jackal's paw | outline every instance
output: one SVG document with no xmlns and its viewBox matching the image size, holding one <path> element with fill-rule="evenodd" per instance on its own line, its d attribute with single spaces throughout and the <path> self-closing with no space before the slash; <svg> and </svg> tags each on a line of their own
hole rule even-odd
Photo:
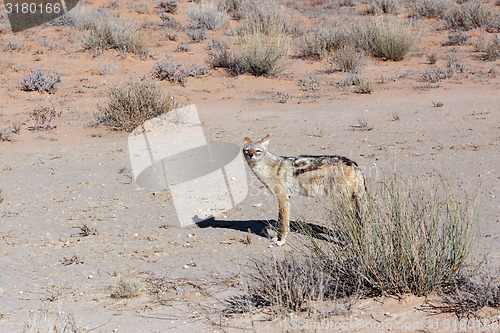
<svg viewBox="0 0 500 333">
<path fill-rule="evenodd" d="M 284 240 L 276 240 L 275 242 L 276 246 L 279 246 L 280 247 L 284 245 L 286 241 Z"/>
</svg>

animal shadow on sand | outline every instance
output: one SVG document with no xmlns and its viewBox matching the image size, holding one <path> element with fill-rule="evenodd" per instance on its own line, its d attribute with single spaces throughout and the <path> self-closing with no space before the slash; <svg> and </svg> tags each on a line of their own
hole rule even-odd
<svg viewBox="0 0 500 333">
<path fill-rule="evenodd" d="M 271 238 L 270 230 L 277 230 L 277 220 L 218 220 L 213 217 L 202 221 L 196 222 L 197 226 L 201 228 L 216 228 L 231 229 L 244 232 L 249 232 L 256 235 L 267 238 Z M 292 231 L 308 236 L 311 236 L 317 239 L 327 241 L 332 241 L 331 235 L 335 234 L 331 229 L 311 223 L 299 221 L 291 221 L 290 226 Z"/>
</svg>

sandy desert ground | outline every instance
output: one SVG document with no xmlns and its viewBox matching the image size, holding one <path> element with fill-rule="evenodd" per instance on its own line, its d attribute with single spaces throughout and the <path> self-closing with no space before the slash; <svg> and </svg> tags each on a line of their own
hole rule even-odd
<svg viewBox="0 0 500 333">
<path fill-rule="evenodd" d="M 401 299 L 382 297 L 357 300 L 350 310 L 329 317 L 322 327 L 310 327 L 319 321 L 311 314 L 291 314 L 286 320 L 269 318 L 264 314 L 224 314 L 227 297 L 244 293 L 244 276 L 252 259 L 292 251 L 291 246 L 274 247 L 264 231 L 267 222 L 277 219 L 277 202 L 247 168 L 249 189 L 247 198 L 235 208 L 209 222 L 185 228 L 179 227 L 169 192 L 137 188 L 131 178 L 127 133 L 107 130 L 105 126 L 89 126 L 100 102 L 106 97 L 107 87 L 150 75 L 153 65 L 168 53 L 178 60 L 190 64 L 204 64 L 206 43 L 212 36 L 222 36 L 226 28 L 209 33 L 209 39 L 200 44 L 192 43 L 189 53 L 172 52 L 185 37 L 181 31 L 179 41 L 168 41 L 154 25 L 161 22 L 155 2 L 144 3 L 147 9 L 136 11 L 139 2 L 122 0 L 114 9 L 111 1 L 91 0 L 84 2 L 88 8 L 104 8 L 122 17 L 142 22 L 152 45 L 152 56 L 143 58 L 110 50 L 97 57 L 81 47 L 81 30 L 60 26 L 42 26 L 14 34 L 8 30 L 0 32 L 0 129 L 19 124 L 20 132 L 11 134 L 12 141 L 0 141 L 0 332 L 19 332 L 37 316 L 50 323 L 58 311 L 72 314 L 81 332 L 233 332 L 308 331 L 407 332 L 498 331 L 498 313 L 486 308 L 482 313 L 490 320 L 486 326 L 465 327 L 453 314 L 432 315 L 421 309 L 428 299 L 408 296 Z M 500 267 L 500 152 L 500 61 L 482 61 L 473 44 L 496 35 L 483 29 L 469 30 L 470 42 L 464 45 L 444 46 L 448 33 L 439 19 L 420 19 L 420 39 L 415 50 L 403 61 L 394 62 L 368 57 L 363 73 L 374 85 L 372 94 L 357 94 L 354 87 L 340 88 L 337 83 L 345 74 L 320 72 L 324 62 L 289 58 L 287 74 L 279 77 L 230 76 L 222 69 L 213 69 L 211 75 L 200 78 L 189 77 L 185 86 L 158 80 L 158 85 L 185 104 L 196 104 L 207 141 L 223 141 L 241 145 L 244 137 L 259 138 L 271 134 L 270 151 L 280 155 L 315 154 L 339 154 L 357 161 L 371 183 L 394 171 L 424 179 L 442 176 L 468 196 L 480 192 L 481 214 L 477 253 L 490 255 L 492 267 Z M 465 71 L 431 86 L 422 79 L 421 73 L 430 68 L 427 57 L 430 51 L 438 55 L 437 65 L 444 64 L 446 55 L 454 53 L 468 66 Z M 61 73 L 61 82 L 56 93 L 24 92 L 19 87 L 19 80 L 37 66 Z M 132 299 L 111 299 L 111 289 L 122 279 L 137 281 L 151 288 L 155 282 L 167 288 L 160 298 L 147 291 Z M 292 219 L 302 218 L 311 223 L 320 223 L 325 217 L 310 198 L 292 198 Z M 50 130 L 32 130 L 31 112 L 40 107 L 52 107 L 62 115 L 52 121 Z M 309 73 L 317 73 L 325 83 L 318 91 L 303 91 L 296 82 Z M 103 76 L 99 71 L 104 60 L 117 64 L 116 70 Z M 180 0 L 176 19 L 188 25 L 183 13 L 189 4 Z M 358 17 L 364 3 L 338 10 Z M 361 118 L 372 130 L 353 130 Z M 84 224 L 97 232 L 81 235 Z M 285 90 L 290 99 L 280 104 L 279 97 Z M 403 327 L 406 322 L 424 326 Z"/>
</svg>

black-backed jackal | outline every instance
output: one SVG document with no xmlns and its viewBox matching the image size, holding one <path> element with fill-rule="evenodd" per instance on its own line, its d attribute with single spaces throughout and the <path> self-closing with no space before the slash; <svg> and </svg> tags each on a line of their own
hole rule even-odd
<svg viewBox="0 0 500 333">
<path fill-rule="evenodd" d="M 342 190 L 353 199 L 353 203 L 358 207 L 358 200 L 366 191 L 364 177 L 356 162 L 341 156 L 311 156 L 303 155 L 296 157 L 284 157 L 275 155 L 267 151 L 270 136 L 269 135 L 258 141 L 251 141 L 247 136 L 244 140 L 243 153 L 251 169 L 260 181 L 278 198 L 279 204 L 278 227 L 278 236 L 276 244 L 280 246 L 285 243 L 289 230 L 290 195 L 298 194 L 311 197 L 319 196 L 326 197 Z"/>
</svg>

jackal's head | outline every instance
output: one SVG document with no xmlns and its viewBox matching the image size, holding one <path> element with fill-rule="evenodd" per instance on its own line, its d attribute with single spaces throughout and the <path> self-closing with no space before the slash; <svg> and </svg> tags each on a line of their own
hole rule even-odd
<svg viewBox="0 0 500 333">
<path fill-rule="evenodd" d="M 245 143 L 243 146 L 243 151 L 245 158 L 249 163 L 254 162 L 260 162 L 266 154 L 269 142 L 270 136 L 268 133 L 265 137 L 258 141 L 252 141 L 247 137 L 244 138 Z"/>
</svg>

